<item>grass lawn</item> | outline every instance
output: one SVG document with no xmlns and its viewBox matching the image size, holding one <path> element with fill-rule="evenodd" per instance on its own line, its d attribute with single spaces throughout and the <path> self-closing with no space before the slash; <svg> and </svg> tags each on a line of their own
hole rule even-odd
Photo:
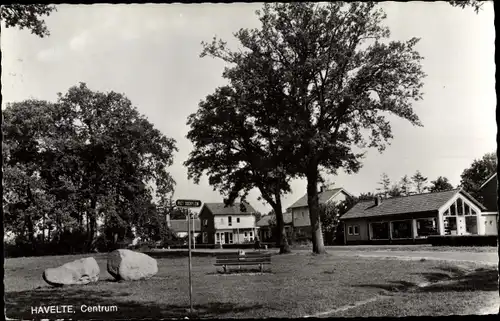
<svg viewBox="0 0 500 321">
<path fill-rule="evenodd" d="M 393 316 L 462 314 L 473 313 L 482 307 L 482 302 L 498 297 L 496 268 L 483 266 L 473 263 L 449 263 L 441 261 L 402 261 L 393 259 L 348 257 L 336 256 L 334 251 L 322 257 L 302 252 L 288 255 L 274 256 L 272 266 L 267 273 L 227 274 L 217 273 L 213 257 L 193 257 L 193 300 L 197 318 L 237 318 L 300 317 L 329 311 L 381 296 L 383 299 L 343 311 L 334 311 L 324 316 Z M 15 258 L 5 260 L 5 288 L 6 316 L 17 319 L 50 318 L 102 319 L 171 318 L 184 317 L 189 306 L 187 257 L 158 258 L 159 273 L 151 279 L 132 282 L 114 282 L 106 270 L 106 254 L 95 254 L 101 270 L 100 282 L 88 285 L 53 288 L 45 284 L 41 277 L 43 270 L 88 255 Z M 72 315 L 31 315 L 31 307 L 41 305 L 73 305 L 76 313 Z M 104 312 L 82 313 L 79 308 L 83 304 L 90 306 L 117 306 L 117 312 Z M 425 282 L 444 281 L 448 283 L 416 289 L 415 285 Z"/>
</svg>

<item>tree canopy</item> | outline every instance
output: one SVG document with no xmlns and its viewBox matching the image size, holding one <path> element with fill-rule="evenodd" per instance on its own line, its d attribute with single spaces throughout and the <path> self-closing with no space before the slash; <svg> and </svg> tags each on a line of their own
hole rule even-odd
<svg viewBox="0 0 500 321">
<path fill-rule="evenodd" d="M 432 192 L 436 192 L 452 190 L 453 189 L 453 185 L 450 183 L 449 182 L 448 178 L 441 176 L 440 176 L 435 180 L 430 182 L 431 184 L 430 188 L 429 186 L 429 191 Z"/>
<path fill-rule="evenodd" d="M 32 34 L 42 37 L 51 35 L 45 24 L 45 21 L 41 18 L 44 16 L 49 16 L 53 11 L 57 11 L 55 6 L 43 4 L 9 4 L 0 6 L 0 20 L 5 23 L 6 28 L 15 27 L 22 29 L 26 28 L 30 30 Z"/>
<path fill-rule="evenodd" d="M 173 163 L 173 154 L 176 150 L 175 141 L 162 135 L 131 103 L 124 95 L 113 92 L 106 93 L 91 91 L 84 83 L 70 88 L 66 94 L 60 94 L 57 103 L 35 100 L 29 100 L 8 104 L 4 112 L 3 133 L 3 157 L 5 178 L 4 208 L 6 228 L 21 236 L 26 235 L 34 243 L 34 235 L 37 231 L 53 231 L 53 238 L 57 238 L 65 231 L 85 231 L 86 237 L 85 245 L 88 251 L 94 246 L 98 229 L 98 222 L 102 222 L 107 232 L 125 237 L 134 226 L 138 234 L 149 236 L 159 235 L 160 225 L 156 205 L 160 205 L 173 191 L 175 182 L 165 168 Z M 157 204 L 152 200 L 155 195 Z"/>
<path fill-rule="evenodd" d="M 479 189 L 484 182 L 492 175 L 497 172 L 497 155 L 493 152 L 484 155 L 481 159 L 477 159 L 473 161 L 470 167 L 466 169 L 462 172 L 461 177 L 460 186 L 478 200 L 482 202 L 482 197 L 479 192 Z"/>
</svg>

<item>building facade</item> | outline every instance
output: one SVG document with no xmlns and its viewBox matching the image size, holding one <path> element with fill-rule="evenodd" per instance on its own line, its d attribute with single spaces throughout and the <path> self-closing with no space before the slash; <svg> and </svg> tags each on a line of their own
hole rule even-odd
<svg viewBox="0 0 500 321">
<path fill-rule="evenodd" d="M 259 239 L 264 242 L 271 242 L 276 241 L 275 236 L 273 233 L 273 225 L 276 225 L 275 219 L 275 215 L 266 215 L 261 217 L 261 218 L 256 224 L 259 229 Z M 292 213 L 283 213 L 283 217 L 285 226 L 285 233 L 288 238 L 292 238 Z M 272 224 L 271 221 L 275 221 Z"/>
<path fill-rule="evenodd" d="M 201 225 L 202 244 L 238 244 L 254 242 L 255 238 L 258 234 L 258 228 L 256 225 L 255 210 L 249 203 L 236 203 L 232 206 L 227 207 L 222 203 L 205 203 L 202 208 L 199 214 Z"/>
<path fill-rule="evenodd" d="M 292 225 L 294 238 L 299 239 L 311 237 L 311 226 L 308 205 L 307 193 L 287 209 L 291 214 Z M 342 188 L 320 190 L 318 194 L 319 204 L 338 203 L 345 200 L 352 195 Z"/>
<path fill-rule="evenodd" d="M 497 172 L 489 178 L 483 184 L 480 188 L 479 193 L 481 195 L 482 201 L 487 210 L 487 211 L 482 213 L 484 220 L 484 224 L 485 234 L 490 235 L 498 235 L 498 183 Z"/>
<path fill-rule="evenodd" d="M 382 243 L 391 241 L 408 242 L 421 242 L 431 235 L 486 235 L 491 234 L 487 227 L 489 223 L 487 209 L 469 194 L 460 189 L 447 191 L 421 194 L 385 199 L 378 197 L 373 200 L 359 202 L 340 218 L 344 225 L 344 233 L 345 243 L 349 244 L 377 242 Z"/>
</svg>

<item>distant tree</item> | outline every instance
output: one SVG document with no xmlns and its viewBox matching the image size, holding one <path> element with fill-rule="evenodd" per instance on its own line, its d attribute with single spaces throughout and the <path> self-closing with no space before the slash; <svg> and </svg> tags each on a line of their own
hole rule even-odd
<svg viewBox="0 0 500 321">
<path fill-rule="evenodd" d="M 485 1 L 465 1 L 461 0 L 459 1 L 448 1 L 451 5 L 455 7 L 459 7 L 463 9 L 467 7 L 472 7 L 476 13 L 477 14 L 481 9 L 482 11 L 482 7 Z"/>
<path fill-rule="evenodd" d="M 419 194 L 424 192 L 429 188 L 426 186 L 428 178 L 423 176 L 419 170 L 417 170 L 415 174 L 411 177 L 411 179 L 413 182 L 417 193 Z"/>
<path fill-rule="evenodd" d="M 256 109 L 264 111 L 248 121 L 265 122 L 278 120 L 273 135 L 285 152 L 293 154 L 285 157 L 288 164 L 286 171 L 307 179 L 307 192 L 314 253 L 325 253 L 319 216 L 318 184 L 321 180 L 320 168 L 335 174 L 340 168 L 349 173 L 358 171 L 364 154 L 356 152 L 353 146 L 384 149 L 386 144 L 392 137 L 390 124 L 384 115 L 388 112 L 407 120 L 414 125 L 422 125 L 412 108 L 413 102 L 422 98 L 422 81 L 425 76 L 420 63 L 422 58 L 415 49 L 419 39 L 414 38 L 404 41 L 386 41 L 389 36 L 389 29 L 383 25 L 385 15 L 375 2 L 330 2 L 325 4 L 306 2 L 288 3 L 265 3 L 262 12 L 258 12 L 262 27 L 258 29 L 241 29 L 235 35 L 244 49 L 231 51 L 223 40 L 214 39 L 208 50 L 210 55 L 239 66 L 245 71 L 244 76 L 237 77 L 245 100 L 255 102 Z M 263 104 L 263 92 L 271 93 L 273 103 Z M 247 54 L 252 56 L 251 64 L 246 58 Z M 221 103 L 227 104 L 228 99 L 224 99 Z M 227 69 L 226 74 L 230 75 L 232 71 Z M 370 136 L 364 135 L 366 129 Z"/>
<path fill-rule="evenodd" d="M 497 172 L 497 155 L 493 152 L 485 154 L 481 159 L 474 160 L 470 167 L 464 170 L 461 175 L 461 180 L 460 184 L 463 189 L 469 193 L 475 198 L 480 201 L 482 201 L 482 197 L 479 193 L 479 189 L 482 184 L 492 175 Z"/>
<path fill-rule="evenodd" d="M 429 187 L 429 191 L 432 192 L 436 192 L 452 190 L 453 188 L 452 184 L 450 183 L 449 182 L 448 178 L 441 176 L 439 176 L 436 180 L 432 181 L 431 182 L 431 186 Z"/>
<path fill-rule="evenodd" d="M 400 185 L 396 183 L 391 186 L 391 187 L 388 194 L 391 197 L 398 197 L 404 195 L 401 185 Z"/>
<path fill-rule="evenodd" d="M 412 182 L 408 175 L 404 175 L 400 182 L 400 187 L 401 193 L 403 196 L 407 196 L 412 194 Z"/>
<path fill-rule="evenodd" d="M 376 189 L 386 198 L 388 197 L 391 185 L 391 182 L 389 176 L 385 173 L 383 173 L 381 177 L 381 180 L 377 183 L 382 186 Z"/>
<path fill-rule="evenodd" d="M 336 239 L 339 235 L 338 230 L 340 226 L 340 220 L 341 216 L 351 209 L 358 201 L 358 199 L 354 197 L 349 197 L 345 200 L 340 202 L 331 203 L 324 203 L 320 205 L 320 215 L 324 237 L 326 244 L 331 245 L 335 243 Z"/>
<path fill-rule="evenodd" d="M 262 217 L 263 216 L 262 213 L 258 212 L 256 212 L 253 214 L 255 217 L 257 223 Z"/>
<path fill-rule="evenodd" d="M 18 27 L 21 29 L 27 28 L 34 34 L 40 37 L 49 36 L 50 33 L 46 26 L 44 20 L 40 17 L 45 16 L 49 16 L 53 11 L 57 11 L 55 6 L 43 4 L 9 4 L 0 6 L 0 20 L 5 23 L 6 28 L 14 27 Z"/>
<path fill-rule="evenodd" d="M 357 198 L 358 201 L 373 200 L 375 196 L 373 193 L 369 192 L 367 193 L 361 193 Z"/>
</svg>

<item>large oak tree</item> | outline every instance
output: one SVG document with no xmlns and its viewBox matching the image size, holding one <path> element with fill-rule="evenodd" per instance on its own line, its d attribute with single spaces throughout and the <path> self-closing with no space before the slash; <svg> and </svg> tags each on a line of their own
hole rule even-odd
<svg viewBox="0 0 500 321">
<path fill-rule="evenodd" d="M 235 34 L 243 50 L 231 51 L 223 41 L 215 39 L 207 51 L 213 56 L 238 66 L 241 61 L 233 58 L 252 54 L 254 63 L 268 66 L 267 72 L 246 73 L 246 92 L 259 94 L 268 83 L 262 80 L 274 76 L 274 94 L 280 104 L 265 110 L 265 119 L 278 113 L 280 119 L 277 132 L 283 148 L 294 155 L 289 158 L 293 174 L 307 179 L 308 205 L 313 234 L 313 253 L 325 253 L 321 230 L 317 187 L 322 178 L 320 174 L 323 168 L 332 174 L 342 167 L 348 173 L 357 171 L 361 166 L 363 153 L 353 147 L 374 147 L 381 151 L 392 137 L 391 126 L 385 115 L 391 114 L 407 120 L 414 125 L 422 125 L 412 108 L 413 102 L 422 98 L 421 92 L 423 73 L 420 63 L 422 58 L 415 49 L 418 39 L 413 38 L 403 42 L 387 40 L 391 32 L 382 24 L 386 14 L 373 3 L 350 3 L 336 2 L 326 4 L 310 3 L 285 3 L 265 4 L 262 12 L 257 12 L 262 25 L 260 29 L 243 29 Z"/>
</svg>

